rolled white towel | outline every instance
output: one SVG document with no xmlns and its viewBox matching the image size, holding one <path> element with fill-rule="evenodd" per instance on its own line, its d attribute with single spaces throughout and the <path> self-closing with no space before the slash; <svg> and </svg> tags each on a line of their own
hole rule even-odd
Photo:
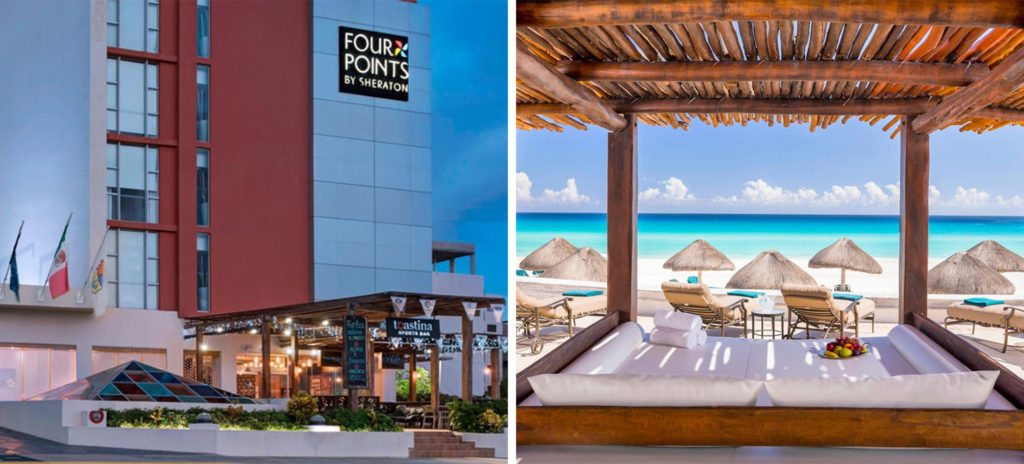
<svg viewBox="0 0 1024 464">
<path fill-rule="evenodd" d="M 650 333 L 649 341 L 653 344 L 673 346 L 683 348 L 693 348 L 701 345 L 706 342 L 707 336 L 706 332 L 702 330 L 694 331 L 685 331 L 663 327 L 655 327 Z"/>
<path fill-rule="evenodd" d="M 680 312 L 672 310 L 663 309 L 655 313 L 654 318 L 654 324 L 658 327 L 663 327 L 685 331 L 695 332 L 701 330 L 702 326 L 702 319 L 698 316 L 692 314 Z"/>
</svg>

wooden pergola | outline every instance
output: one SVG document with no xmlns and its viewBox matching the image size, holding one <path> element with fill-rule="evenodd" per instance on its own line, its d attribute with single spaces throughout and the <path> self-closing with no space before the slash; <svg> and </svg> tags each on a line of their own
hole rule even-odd
<svg viewBox="0 0 1024 464">
<path fill-rule="evenodd" d="M 207 315 L 186 319 L 184 326 L 194 331 L 196 341 L 195 360 L 196 372 L 200 372 L 202 364 L 201 346 L 204 336 L 249 332 L 254 329 L 261 334 L 262 378 L 261 393 L 264 398 L 269 398 L 272 336 L 285 336 L 290 338 L 292 351 L 289 366 L 289 380 L 295 382 L 300 340 L 296 330 L 289 330 L 286 336 L 285 328 L 298 327 L 310 328 L 314 336 L 301 342 L 308 346 L 319 346 L 326 343 L 343 341 L 345 316 L 360 316 L 366 319 L 368 330 L 371 324 L 378 324 L 389 317 L 414 317 L 427 315 L 420 301 L 426 299 L 435 301 L 432 316 L 452 316 L 461 318 L 462 354 L 462 400 L 472 401 L 473 345 L 473 319 L 465 312 L 463 302 L 476 302 L 478 312 L 493 305 L 505 305 L 503 298 L 399 292 L 382 292 L 374 294 L 232 313 Z M 415 401 L 416 350 L 405 349 L 410 365 L 410 401 Z M 437 375 L 431 375 L 431 406 L 437 408 L 439 403 L 439 380 Z M 430 350 L 431 372 L 439 373 L 440 346 Z M 406 297 L 405 309 L 400 313 L 395 310 L 391 297 Z M 369 363 L 367 370 L 371 372 L 376 368 L 372 364 L 374 348 L 381 343 L 367 343 Z M 349 389 L 349 406 L 354 409 L 358 408 L 358 389 Z M 317 328 L 329 326 L 340 328 L 335 335 L 316 333 Z M 373 341 L 368 332 L 365 340 Z"/>
<path fill-rule="evenodd" d="M 906 0 L 902 1 L 868 0 L 845 2 L 818 0 L 648 0 L 552 0 L 517 2 L 516 84 L 518 129 L 563 131 L 566 126 L 586 130 L 588 124 L 608 129 L 608 316 L 587 328 L 517 376 L 517 402 L 530 395 L 528 376 L 559 371 L 619 324 L 637 318 L 637 123 L 686 129 L 697 120 L 712 126 L 755 123 L 808 125 L 811 131 L 856 117 L 901 138 L 899 323 L 913 325 L 973 370 L 1000 370 L 996 389 L 1018 408 L 1024 408 L 1024 381 L 985 354 L 927 317 L 929 133 L 949 127 L 980 133 L 1009 125 L 1024 125 L 1024 0 Z M 712 408 L 519 407 L 516 414 L 519 444 L 566 444 L 740 446 L 844 446 L 994 448 L 1024 449 L 1024 411 L 813 408 Z M 845 422 L 861 424 L 855 432 L 828 426 Z M 751 433 L 769 430 L 787 433 Z"/>
</svg>

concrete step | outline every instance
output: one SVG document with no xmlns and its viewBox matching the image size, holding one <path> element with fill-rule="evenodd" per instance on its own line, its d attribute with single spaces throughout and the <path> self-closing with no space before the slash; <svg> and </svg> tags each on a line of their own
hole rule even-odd
<svg viewBox="0 0 1024 464">
<path fill-rule="evenodd" d="M 476 449 L 474 443 L 458 442 L 453 443 L 443 443 L 421 444 L 416 444 L 414 448 L 416 450 L 422 451 L 439 450 L 472 450 Z"/>
<path fill-rule="evenodd" d="M 457 437 L 440 437 L 436 438 L 417 438 L 413 440 L 416 445 L 423 444 L 446 443 L 457 443 L 462 441 Z"/>
<path fill-rule="evenodd" d="M 453 450 L 418 450 L 414 449 L 410 451 L 410 457 L 439 458 L 469 458 L 476 457 L 485 458 L 487 457 L 494 458 L 494 449 Z"/>
</svg>

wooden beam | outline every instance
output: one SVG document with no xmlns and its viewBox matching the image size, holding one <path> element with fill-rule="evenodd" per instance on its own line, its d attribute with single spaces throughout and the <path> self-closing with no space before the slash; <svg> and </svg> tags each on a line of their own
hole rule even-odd
<svg viewBox="0 0 1024 464">
<path fill-rule="evenodd" d="M 790 20 L 843 23 L 861 23 L 943 25 L 1004 28 L 1024 28 L 1024 8 L 1019 0 L 903 0 L 896 2 L 889 0 L 864 0 L 853 2 L 839 2 L 827 0 L 691 0 L 684 2 L 672 0 L 526 0 L 516 2 L 517 27 L 552 28 L 638 24 L 672 24 L 688 22 L 729 21 L 767 21 Z"/>
<path fill-rule="evenodd" d="M 570 407 L 517 407 L 516 440 L 518 445 L 686 446 L 727 446 L 878 447 L 1008 449 L 1024 449 L 1024 411 L 1012 410 L 832 408 L 740 407 L 607 407 L 574 406 Z M 773 431 L 777 433 L 753 433 L 753 431 Z M 836 424 L 855 424 L 848 427 Z"/>
<path fill-rule="evenodd" d="M 991 370 L 1000 371 L 996 382 L 995 389 L 1016 407 L 1024 410 L 1024 379 L 1016 375 L 1002 364 L 989 356 L 963 338 L 951 332 L 937 322 L 925 317 L 913 319 L 913 325 L 929 338 L 934 341 L 946 351 L 955 357 L 968 368 L 974 371 Z"/>
<path fill-rule="evenodd" d="M 608 134 L 607 205 L 607 252 L 608 256 L 607 289 L 608 312 L 618 312 L 619 322 L 636 321 L 637 317 L 637 237 L 638 215 L 638 173 L 637 116 L 629 113 L 626 117 L 627 125 L 622 129 Z"/>
<path fill-rule="evenodd" d="M 984 78 L 943 99 L 936 107 L 916 118 L 913 122 L 913 130 L 922 133 L 930 133 L 960 119 L 1001 99 L 1024 84 L 1024 47 L 1009 56 L 998 65 Z"/>
<path fill-rule="evenodd" d="M 408 353 L 409 358 L 408 362 L 409 366 L 409 379 L 408 402 L 417 402 L 417 397 L 416 382 L 417 378 L 416 373 L 416 352 L 414 348 Z"/>
<path fill-rule="evenodd" d="M 440 355 L 440 346 L 435 346 L 430 349 L 430 380 L 431 384 L 430 405 L 435 412 L 439 406 L 439 399 Z"/>
<path fill-rule="evenodd" d="M 584 87 L 574 80 L 557 71 L 551 64 L 539 58 L 530 51 L 528 47 L 521 39 L 517 39 L 516 64 L 516 77 L 525 82 L 531 87 L 548 95 L 560 102 L 568 104 L 575 108 L 577 112 L 585 116 L 598 125 L 612 131 L 620 129 L 626 125 L 625 119 L 610 109 L 590 90 Z"/>
<path fill-rule="evenodd" d="M 929 136 L 910 130 L 911 121 L 905 116 L 901 122 L 900 226 L 899 296 L 899 324 L 908 324 L 918 317 L 927 318 L 928 234 L 929 166 Z"/>
<path fill-rule="evenodd" d="M 772 99 L 660 99 L 634 100 L 608 100 L 609 106 L 618 112 L 625 114 L 664 113 L 751 113 L 776 114 L 841 115 L 889 114 L 920 114 L 936 105 L 923 98 L 911 99 L 858 99 L 844 100 Z M 550 104 L 517 104 L 517 115 L 540 114 L 574 114 L 573 108 L 566 105 Z"/>
<path fill-rule="evenodd" d="M 270 319 L 263 318 L 261 330 L 261 359 L 262 363 L 261 374 L 261 385 L 260 398 L 271 398 L 270 390 L 271 388 L 271 323 Z"/>
<path fill-rule="evenodd" d="M 462 378 L 462 400 L 467 402 L 472 401 L 473 391 L 473 319 L 464 314 L 462 317 Z"/>
<path fill-rule="evenodd" d="M 559 372 L 605 336 L 612 330 L 619 325 L 618 314 L 612 313 L 603 317 L 596 322 L 579 331 L 575 335 L 529 366 L 519 372 L 516 377 L 516 403 L 522 402 L 532 393 L 532 389 L 527 379 L 535 375 Z"/>
<path fill-rule="evenodd" d="M 490 369 L 491 367 L 491 395 L 492 399 L 496 399 L 500 398 L 500 382 L 501 364 L 500 357 L 501 350 L 493 349 L 490 354 L 491 354 Z"/>
<path fill-rule="evenodd" d="M 196 327 L 194 362 L 195 378 L 193 379 L 202 382 L 202 374 L 203 364 L 202 347 L 204 336 L 205 326 L 201 325 Z"/>
<path fill-rule="evenodd" d="M 300 385 L 300 380 L 296 370 L 298 363 L 298 353 L 297 336 L 293 331 L 290 338 L 291 354 L 289 357 L 288 373 L 289 377 L 289 397 L 293 396 L 298 392 Z"/>
<path fill-rule="evenodd" d="M 653 81 L 657 82 L 700 81 L 728 82 L 741 81 L 814 81 L 829 80 L 886 82 L 908 84 L 954 86 L 965 86 L 984 78 L 989 72 L 986 66 L 961 64 L 850 60 L 846 61 L 733 61 L 711 62 L 636 62 L 574 61 L 564 60 L 557 63 L 557 70 L 578 81 Z"/>
</svg>

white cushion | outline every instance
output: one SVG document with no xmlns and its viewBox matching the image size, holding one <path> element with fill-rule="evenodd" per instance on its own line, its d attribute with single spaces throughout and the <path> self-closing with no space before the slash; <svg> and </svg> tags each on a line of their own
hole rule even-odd
<svg viewBox="0 0 1024 464">
<path fill-rule="evenodd" d="M 921 335 L 917 329 L 907 325 L 898 325 L 889 332 L 888 337 L 892 344 L 900 353 L 914 368 L 919 374 L 932 374 L 968 371 L 961 364 L 954 359 L 944 350 L 925 336 Z"/>
<path fill-rule="evenodd" d="M 702 320 L 699 316 L 667 309 L 663 309 L 656 312 L 652 318 L 656 327 L 664 327 L 684 331 L 699 331 L 702 327 Z"/>
<path fill-rule="evenodd" d="M 620 325 L 614 329 L 599 342 L 578 357 L 577 360 L 561 371 L 562 373 L 583 374 L 592 374 L 613 373 L 639 344 L 643 342 L 645 334 L 643 328 L 635 322 L 627 322 Z"/>
<path fill-rule="evenodd" d="M 764 382 L 757 380 L 716 376 L 681 376 L 614 374 L 587 375 L 569 374 L 542 374 L 527 379 L 543 406 L 627 406 L 634 407 L 649 406 L 653 407 L 670 406 L 682 407 L 691 406 L 753 406 Z"/>
<path fill-rule="evenodd" d="M 765 387 L 774 406 L 793 407 L 841 407 L 864 408 L 936 408 L 979 409 L 984 408 L 993 389 L 999 371 L 979 371 L 941 374 L 907 375 L 890 377 L 850 378 L 777 378 L 766 382 Z"/>
</svg>

